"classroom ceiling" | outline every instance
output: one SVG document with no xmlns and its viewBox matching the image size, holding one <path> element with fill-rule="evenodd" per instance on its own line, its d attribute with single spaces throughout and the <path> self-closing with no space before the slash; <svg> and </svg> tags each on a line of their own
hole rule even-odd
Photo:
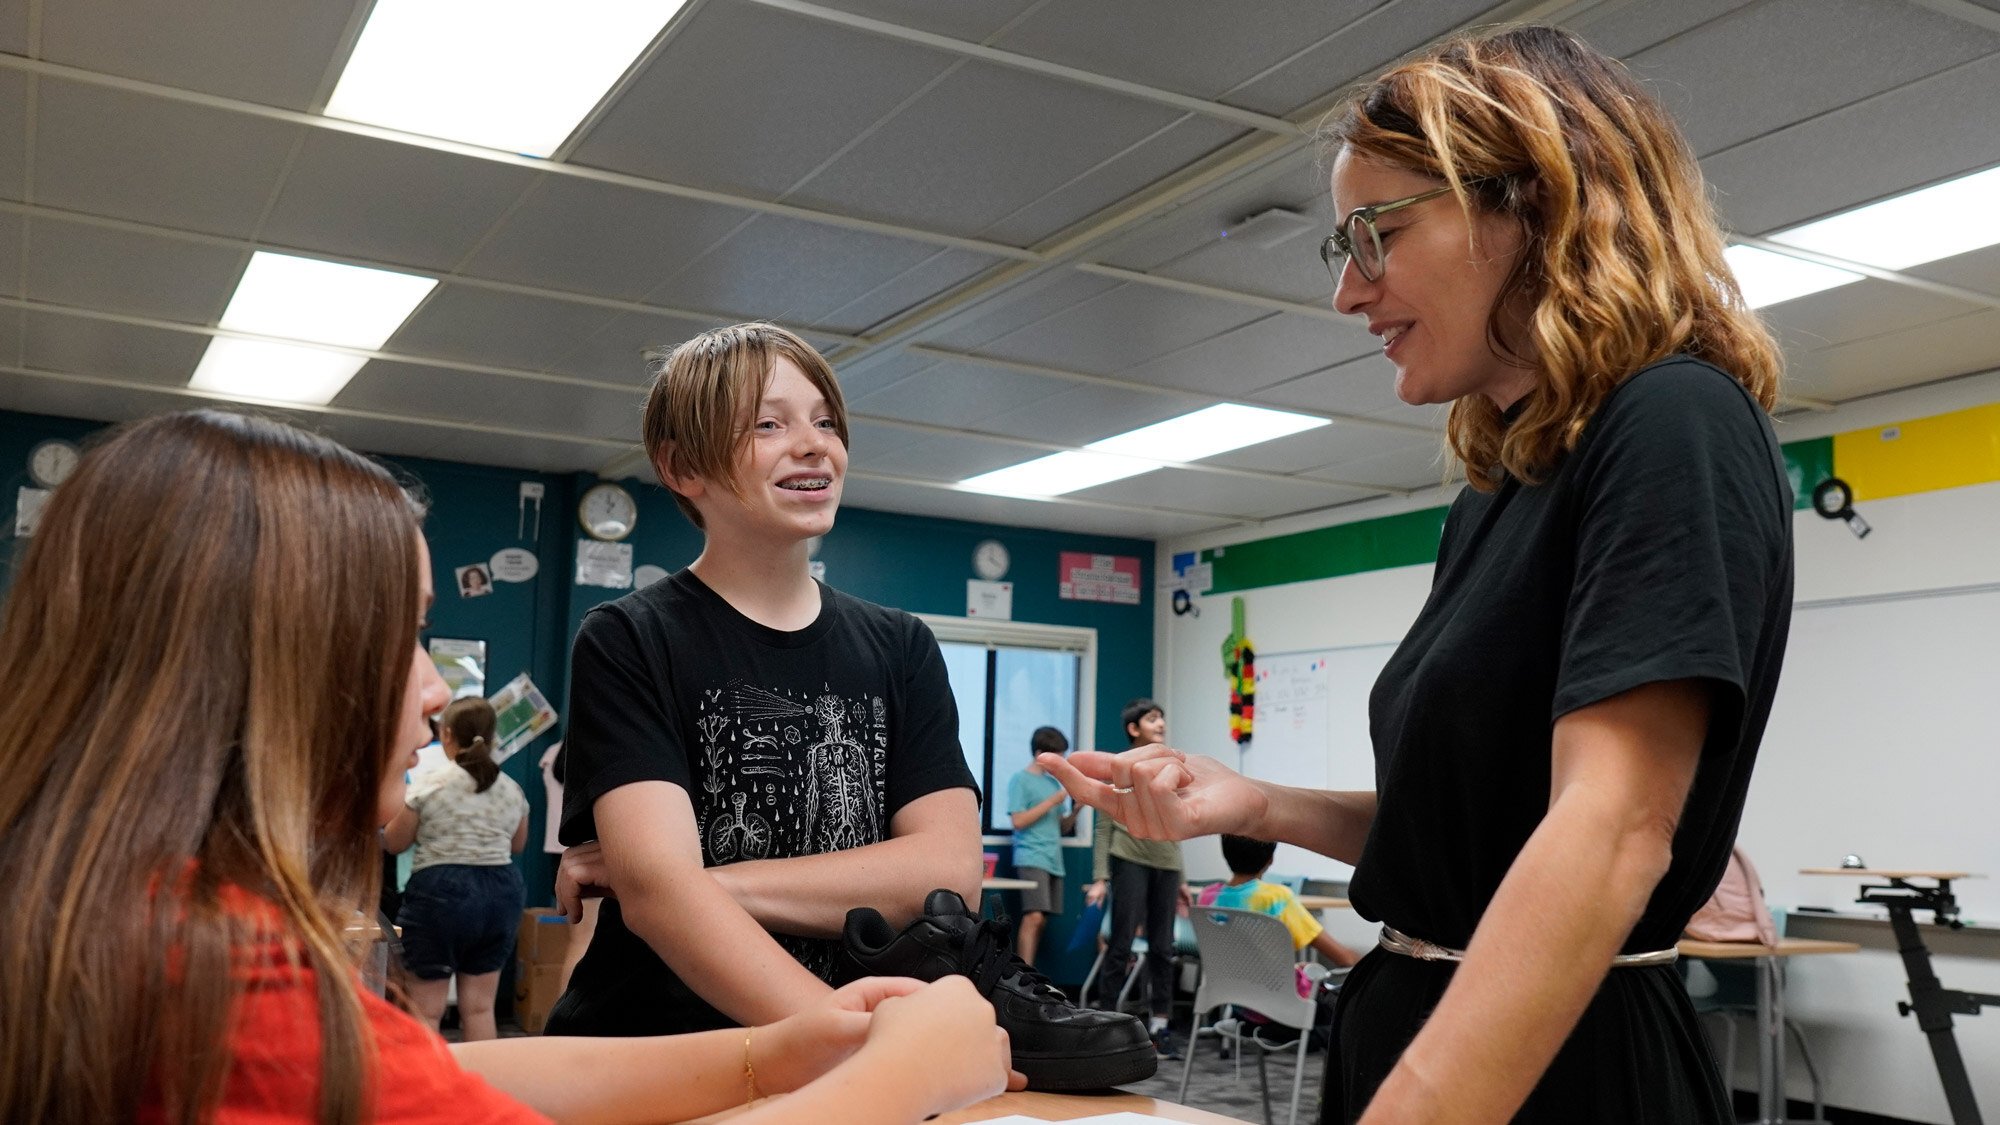
<svg viewBox="0 0 2000 1125">
<path fill-rule="evenodd" d="M 1437 484 L 1440 415 L 1397 403 L 1373 338 L 1327 309 L 1331 286 L 1314 253 L 1326 216 L 1324 171 L 1310 131 L 1338 91 L 1440 35 L 1500 19 L 1555 20 L 1630 62 L 1684 122 L 1732 230 L 1751 237 L 2000 162 L 2000 0 L 1276 0 L 1248 7 L 1205 0 L 693 0 L 551 160 L 534 160 L 338 122 L 320 115 L 370 8 L 370 0 L 152 0 L 142 5 L 0 0 L 0 407 L 113 421 L 191 404 L 187 381 L 254 249 L 432 274 L 442 283 L 329 406 L 290 414 L 366 451 L 547 470 L 639 475 L 640 351 L 743 318 L 793 326 L 836 361 L 855 417 L 850 506 L 1154 538 L 1299 513 Z M 1790 360 L 1789 410 L 1821 410 L 1857 398 L 2000 366 L 2000 246 L 1768 307 Z M 1229 399 L 1313 412 L 1336 421 L 1312 432 L 1041 502 L 964 493 L 952 482 Z M 1303 211 L 1314 223 L 1267 246 L 1218 232 L 1271 207 Z"/>
</svg>

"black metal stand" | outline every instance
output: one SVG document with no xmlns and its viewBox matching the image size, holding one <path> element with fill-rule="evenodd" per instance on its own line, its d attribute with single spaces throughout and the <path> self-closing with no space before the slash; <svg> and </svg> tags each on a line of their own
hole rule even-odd
<svg viewBox="0 0 2000 1125">
<path fill-rule="evenodd" d="M 1932 970 L 1930 950 L 1924 944 L 1912 912 L 1919 910 L 1932 911 L 1937 923 L 1955 929 L 1963 928 L 1949 880 L 1937 880 L 1934 886 L 1915 886 L 1903 878 L 1891 877 L 1886 885 L 1864 885 L 1859 902 L 1886 906 L 1908 978 L 1910 1002 L 1897 1002 L 1900 1015 L 1915 1015 L 1920 1029 L 1927 1036 L 1955 1125 L 1984 1125 L 1953 1030 L 1952 1015 L 1978 1015 L 1982 1006 L 2000 1007 L 2000 996 L 1945 989 Z"/>
</svg>

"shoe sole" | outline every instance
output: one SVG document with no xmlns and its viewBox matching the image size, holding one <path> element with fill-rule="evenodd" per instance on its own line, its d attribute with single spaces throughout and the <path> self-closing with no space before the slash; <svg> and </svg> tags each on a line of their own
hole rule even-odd
<svg viewBox="0 0 2000 1125">
<path fill-rule="evenodd" d="M 1158 1070 L 1158 1059 L 1150 1042 L 1112 1053 L 1081 1056 L 1061 1056 L 1025 1057 L 1017 1053 L 1013 1058 L 1013 1066 L 1026 1077 L 1028 1090 L 1055 1091 L 1105 1088 L 1152 1078 Z"/>
</svg>

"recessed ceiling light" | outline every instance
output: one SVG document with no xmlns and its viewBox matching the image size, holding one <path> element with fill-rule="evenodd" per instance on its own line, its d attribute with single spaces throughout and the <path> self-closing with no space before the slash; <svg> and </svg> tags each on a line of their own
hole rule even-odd
<svg viewBox="0 0 2000 1125">
<path fill-rule="evenodd" d="M 363 357 L 300 345 L 232 337 L 213 337 L 188 385 L 194 389 L 212 391 L 229 397 L 270 402 L 328 404 L 367 361 Z"/>
<path fill-rule="evenodd" d="M 1233 404 L 1220 404 L 1094 442 L 1079 451 L 1065 451 L 970 478 L 958 486 L 966 490 L 1025 498 L 1048 498 L 1134 476 L 1174 464 L 1193 462 L 1228 451 L 1330 424 L 1328 419 L 1290 412 Z"/>
<path fill-rule="evenodd" d="M 213 338 L 190 383 L 192 387 L 265 400 L 327 403 L 366 362 L 365 358 L 281 342 L 291 340 L 372 350 L 381 348 L 437 283 L 433 278 L 259 251 L 254 254 L 219 323 L 222 328 L 282 339 L 266 341 L 220 336 Z"/>
<path fill-rule="evenodd" d="M 1329 419 L 1291 412 L 1230 403 L 1220 404 L 1092 443 L 1086 448 L 1102 452 L 1146 457 L 1169 462 L 1190 462 L 1330 424 Z"/>
<path fill-rule="evenodd" d="M 674 16 L 686 0 L 595 0 L 578 4 L 550 4 L 540 0 L 377 0 L 326 108 L 326 115 L 537 157 L 547 157 L 559 147 Z"/>
<path fill-rule="evenodd" d="M 1110 454 L 1081 451 L 1065 451 L 973 477 L 960 483 L 960 489 L 1017 498 L 1044 499 L 1142 474 L 1162 467 L 1160 462 Z"/>
<path fill-rule="evenodd" d="M 1769 240 L 1884 269 L 1899 270 L 2000 243 L 2000 166 L 1869 204 L 1768 236 Z"/>
<path fill-rule="evenodd" d="M 1838 269 L 1750 246 L 1730 245 L 1724 254 L 1746 303 L 1750 308 L 1761 308 L 1862 280 L 1863 275 L 1851 271 Z"/>
</svg>

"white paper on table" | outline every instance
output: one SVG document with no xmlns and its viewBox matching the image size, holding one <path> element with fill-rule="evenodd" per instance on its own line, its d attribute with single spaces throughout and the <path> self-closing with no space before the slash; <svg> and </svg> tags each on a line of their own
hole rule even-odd
<svg viewBox="0 0 2000 1125">
<path fill-rule="evenodd" d="M 987 1119 L 980 1119 L 977 1125 L 1051 1125 L 1046 1119 L 1036 1118 L 1020 1115 L 1008 1115 L 1010 1116 Z"/>
<path fill-rule="evenodd" d="M 1150 1114 L 1127 1111 L 1072 1120 L 1066 1125 L 1184 1125 L 1171 1119 Z"/>
</svg>

